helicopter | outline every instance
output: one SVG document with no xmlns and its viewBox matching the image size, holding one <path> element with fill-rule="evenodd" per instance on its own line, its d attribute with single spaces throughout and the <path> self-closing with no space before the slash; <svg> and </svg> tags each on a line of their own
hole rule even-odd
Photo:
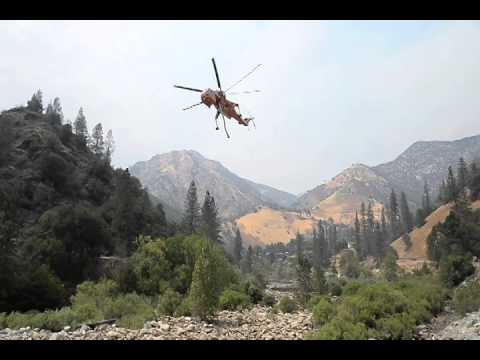
<svg viewBox="0 0 480 360">
<path fill-rule="evenodd" d="M 238 81 L 225 91 L 223 91 L 221 85 L 215 60 L 213 57 L 212 61 L 218 86 L 218 90 L 208 89 L 204 90 L 188 87 L 176 85 L 173 86 L 177 88 L 201 93 L 201 101 L 181 110 L 185 111 L 202 104 L 206 105 L 209 109 L 213 105 L 217 111 L 215 118 L 216 130 L 219 130 L 218 123 L 218 118 L 221 114 L 223 120 L 225 133 L 229 139 L 230 137 L 226 127 L 225 116 L 229 119 L 233 118 L 235 120 L 241 125 L 248 126 L 251 121 L 255 125 L 253 121 L 254 117 L 243 117 L 240 112 L 239 104 L 228 100 L 226 96 L 227 92 L 242 81 L 261 66 L 261 63 L 255 67 Z M 241 92 L 243 93 L 250 93 L 261 92 L 258 90 L 251 91 Z M 229 93 L 233 95 L 235 93 Z"/>
</svg>

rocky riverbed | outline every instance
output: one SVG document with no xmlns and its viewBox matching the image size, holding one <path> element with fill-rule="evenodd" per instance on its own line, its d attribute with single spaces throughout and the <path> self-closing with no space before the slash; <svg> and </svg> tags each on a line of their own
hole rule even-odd
<svg viewBox="0 0 480 360">
<path fill-rule="evenodd" d="M 420 325 L 417 329 L 417 338 L 421 340 L 480 340 L 480 311 L 470 313 L 463 317 L 456 315 L 450 310 L 447 308 L 445 312 L 433 319 L 430 324 Z"/>
<path fill-rule="evenodd" d="M 15 330 L 6 329 L 0 330 L 0 340 L 168 340 L 200 340 L 219 339 L 240 340 L 244 339 L 279 340 L 302 340 L 306 334 L 312 330 L 312 324 L 311 313 L 303 310 L 291 314 L 279 313 L 274 313 L 271 308 L 256 306 L 250 309 L 242 311 L 222 311 L 218 313 L 214 320 L 210 323 L 189 317 L 162 317 L 155 321 L 147 322 L 142 330 L 134 330 L 122 328 L 112 325 L 101 325 L 93 329 L 85 325 L 77 329 L 66 328 L 59 332 L 51 332 L 46 330 L 26 328 Z"/>
</svg>

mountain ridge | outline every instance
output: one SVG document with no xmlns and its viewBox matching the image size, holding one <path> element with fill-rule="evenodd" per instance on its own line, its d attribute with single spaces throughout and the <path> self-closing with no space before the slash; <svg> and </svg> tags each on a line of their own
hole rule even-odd
<svg viewBox="0 0 480 360">
<path fill-rule="evenodd" d="M 195 180 L 198 190 L 199 201 L 201 202 L 207 189 L 212 193 L 216 200 L 220 215 L 225 219 L 233 219 L 253 211 L 260 205 L 281 208 L 286 207 L 297 198 L 294 195 L 244 178 L 237 175 L 224 166 L 218 161 L 206 158 L 195 150 L 176 150 L 165 153 L 154 155 L 150 160 L 137 162 L 129 168 L 132 174 L 140 179 L 143 185 L 157 198 L 162 202 L 167 203 L 174 208 L 183 210 L 183 204 L 190 181 Z"/>
</svg>

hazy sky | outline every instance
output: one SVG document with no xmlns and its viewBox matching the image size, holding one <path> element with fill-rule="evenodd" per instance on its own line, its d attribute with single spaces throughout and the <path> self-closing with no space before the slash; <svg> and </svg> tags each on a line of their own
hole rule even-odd
<svg viewBox="0 0 480 360">
<path fill-rule="evenodd" d="M 372 165 L 391 160 L 417 140 L 448 140 L 480 134 L 480 22 L 320 21 L 104 21 L 0 21 L 0 110 L 24 103 L 36 89 L 42 89 L 46 101 L 60 96 L 66 118 L 74 119 L 82 105 L 90 128 L 100 121 L 106 129 L 112 129 L 117 143 L 114 165 L 126 167 L 159 153 L 183 149 L 194 149 L 209 158 L 217 160 L 240 176 L 295 193 L 303 192 L 329 179 L 353 163 Z M 228 87 L 259 63 L 264 65 L 234 90 L 260 89 L 262 93 L 235 97 L 245 114 L 255 116 L 257 129 L 250 129 L 228 122 L 231 139 L 226 139 L 223 131 L 215 131 L 214 110 L 199 106 L 184 113 L 181 109 L 199 101 L 199 94 L 172 88 L 176 84 L 201 88 L 216 87 L 211 60 L 212 55 L 216 59 L 223 87 Z"/>
</svg>

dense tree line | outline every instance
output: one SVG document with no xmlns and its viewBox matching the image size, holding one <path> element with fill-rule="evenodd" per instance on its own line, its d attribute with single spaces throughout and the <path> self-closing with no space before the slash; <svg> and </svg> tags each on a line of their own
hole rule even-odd
<svg viewBox="0 0 480 360">
<path fill-rule="evenodd" d="M 472 261 L 473 256 L 480 257 L 480 211 L 470 208 L 470 201 L 475 201 L 479 199 L 480 175 L 477 169 L 477 161 L 473 161 L 469 166 L 461 157 L 458 162 L 456 175 L 451 166 L 448 168 L 447 177 L 442 183 L 439 190 L 439 203 L 451 203 L 452 209 L 444 222 L 433 227 L 432 231 L 427 240 L 428 257 L 435 262 L 439 268 L 441 278 L 446 285 L 452 287 L 457 285 L 474 272 Z"/>
<path fill-rule="evenodd" d="M 166 221 L 161 205 L 154 207 L 138 180 L 130 175 L 128 170 L 113 169 L 110 162 L 115 147 L 111 130 L 104 142 L 102 124 L 95 126 L 91 142 L 88 134 L 86 118 L 81 108 L 73 127 L 65 123 L 60 101 L 57 97 L 44 109 L 41 90 L 32 96 L 25 108 L 18 108 L 0 114 L 0 151 L 0 217 L 0 267 L 2 290 L 0 294 L 0 311 L 41 309 L 63 305 L 78 284 L 97 277 L 96 267 L 99 256 L 130 256 L 137 248 L 136 240 L 141 234 L 159 237 L 171 236 L 172 228 Z M 44 133 L 45 143 L 39 147 L 27 149 L 33 161 L 21 164 L 36 175 L 29 179 L 17 178 L 17 171 L 13 165 L 17 159 L 10 150 L 20 125 L 15 125 L 13 119 L 26 118 L 29 111 L 37 114 L 37 119 L 47 126 L 48 131 Z"/>
</svg>

